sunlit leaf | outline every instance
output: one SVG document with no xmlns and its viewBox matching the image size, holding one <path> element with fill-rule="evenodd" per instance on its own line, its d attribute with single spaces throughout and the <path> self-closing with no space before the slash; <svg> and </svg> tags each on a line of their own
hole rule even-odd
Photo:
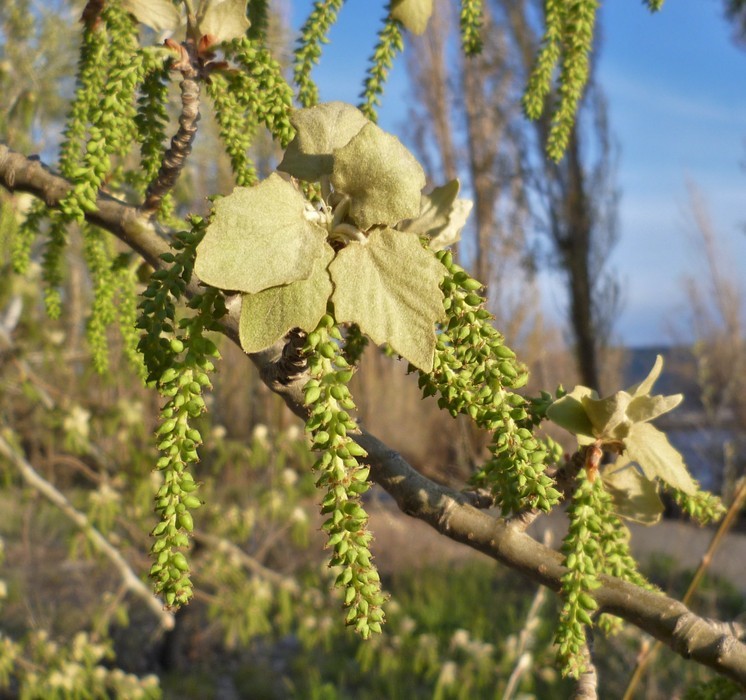
<svg viewBox="0 0 746 700">
<path fill-rule="evenodd" d="M 333 166 L 333 151 L 346 145 L 369 121 L 359 109 L 342 102 L 331 102 L 304 109 L 297 110 L 291 117 L 291 122 L 296 129 L 296 135 L 288 146 L 278 169 L 306 181 L 317 181 L 324 175 L 331 175 Z"/>
<path fill-rule="evenodd" d="M 201 35 L 211 35 L 216 43 L 220 43 L 243 37 L 249 28 L 250 24 L 246 15 L 247 0 L 202 0 L 197 13 L 197 27 Z"/>
<path fill-rule="evenodd" d="M 660 521 L 664 508 L 659 496 L 655 482 L 648 479 L 627 458 L 621 457 L 616 462 L 601 473 L 604 484 L 613 499 L 616 513 L 623 518 L 646 525 L 651 525 Z"/>
<path fill-rule="evenodd" d="M 391 10 L 391 16 L 398 20 L 411 32 L 418 35 L 424 33 L 433 10 L 433 0 L 393 0 Z"/>
<path fill-rule="evenodd" d="M 608 397 L 601 399 L 585 396 L 581 401 L 586 412 L 593 426 L 595 437 L 604 437 L 612 439 L 621 439 L 626 436 L 631 422 L 628 417 L 626 411 L 632 399 L 631 395 L 624 391 L 620 391 Z"/>
<path fill-rule="evenodd" d="M 181 13 L 171 0 L 122 0 L 121 4 L 124 10 L 132 14 L 141 23 L 158 32 L 163 31 L 174 31 L 179 27 L 181 20 Z"/>
<path fill-rule="evenodd" d="M 627 409 L 627 414 L 632 422 L 645 422 L 650 421 L 663 414 L 672 410 L 682 402 L 684 396 L 681 394 L 666 396 L 660 395 L 654 396 L 640 395 L 632 399 Z"/>
<path fill-rule="evenodd" d="M 377 344 L 387 343 L 398 353 L 425 372 L 432 369 L 436 339 L 434 326 L 444 315 L 441 291 L 439 285 L 446 271 L 430 251 L 423 248 L 416 234 L 386 229 L 375 229 L 364 243 L 352 242 L 339 252 L 329 268 L 335 288 L 333 299 L 337 321 L 355 323 Z"/>
<path fill-rule="evenodd" d="M 596 392 L 585 386 L 576 386 L 572 391 L 551 404 L 546 413 L 548 419 L 571 433 L 580 436 L 594 437 L 593 426 L 581 400 L 588 397 L 597 397 Z"/>
<path fill-rule="evenodd" d="M 312 331 L 326 311 L 327 302 L 332 292 L 332 286 L 327 267 L 335 254 L 327 244 L 324 255 L 317 257 L 310 277 L 281 286 L 269 288 L 255 294 L 243 294 L 240 321 L 240 339 L 242 347 L 248 353 L 258 352 L 272 345 L 289 331 L 296 327 L 308 331 Z"/>
<path fill-rule="evenodd" d="M 195 271 L 201 280 L 217 288 L 252 293 L 310 277 L 315 259 L 326 255 L 326 230 L 306 219 L 305 199 L 293 186 L 274 173 L 268 178 L 253 188 L 238 187 L 229 195 L 216 202 L 213 217 L 204 238 L 197 249 Z"/>
<path fill-rule="evenodd" d="M 654 384 L 660 376 L 663 366 L 663 358 L 659 353 L 656 357 L 654 365 L 647 377 L 643 381 L 638 384 L 634 385 L 628 389 L 628 393 L 638 396 L 645 395 L 650 393 Z"/>
<path fill-rule="evenodd" d="M 416 217 L 420 210 L 421 191 L 425 184 L 425 174 L 418 162 L 397 138 L 385 132 L 373 123 L 368 123 L 343 147 L 334 151 L 334 163 L 331 182 L 335 189 L 351 197 L 350 216 L 359 228 L 366 230 L 375 225 L 394 225 L 402 220 Z"/>
<path fill-rule="evenodd" d="M 400 223 L 396 228 L 431 237 L 430 246 L 433 250 L 438 251 L 457 242 L 473 205 L 471 201 L 457 198 L 460 187 L 459 180 L 453 180 L 443 186 L 435 188 L 428 194 L 422 194 L 419 215 L 415 218 L 406 220 Z"/>
<path fill-rule="evenodd" d="M 660 431 L 649 423 L 634 423 L 631 428 L 625 442 L 627 457 L 632 461 L 637 462 L 648 479 L 658 478 L 675 488 L 685 493 L 692 495 L 697 492 L 697 486 L 688 471 L 681 455 L 670 443 L 665 434 Z"/>
</svg>

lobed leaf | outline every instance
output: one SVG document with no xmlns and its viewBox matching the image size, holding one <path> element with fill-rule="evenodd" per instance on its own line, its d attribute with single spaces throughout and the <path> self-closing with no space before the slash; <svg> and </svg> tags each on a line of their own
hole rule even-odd
<svg viewBox="0 0 746 700">
<path fill-rule="evenodd" d="M 175 32 L 181 24 L 181 13 L 171 0 L 122 0 L 121 5 L 123 9 L 131 14 L 141 23 L 151 28 L 157 32 L 166 31 Z"/>
<path fill-rule="evenodd" d="M 342 102 L 331 102 L 304 109 L 297 110 L 291 117 L 291 123 L 296 129 L 296 135 L 288 146 L 278 169 L 306 181 L 318 181 L 323 175 L 331 175 L 334 162 L 333 151 L 344 146 L 370 121 L 357 108 Z"/>
<path fill-rule="evenodd" d="M 664 433 L 648 423 L 635 423 L 631 427 L 628 435 L 625 440 L 626 453 L 630 461 L 637 462 L 643 471 L 647 479 L 658 478 L 675 488 L 687 494 L 692 495 L 698 491 L 697 485 L 689 473 L 681 455 L 670 443 Z"/>
<path fill-rule="evenodd" d="M 204 237 L 197 249 L 195 271 L 202 281 L 224 290 L 235 290 L 254 294 L 266 289 L 308 278 L 311 274 L 316 260 L 327 253 L 326 231 L 320 226 L 308 220 L 305 215 L 305 201 L 301 192 L 274 172 L 269 178 L 252 188 L 238 187 L 229 195 L 216 202 L 213 217 Z"/>
<path fill-rule="evenodd" d="M 430 247 L 437 252 L 457 242 L 473 205 L 472 201 L 457 198 L 460 187 L 460 182 L 456 179 L 442 186 L 434 188 L 431 193 L 422 195 L 419 215 L 415 218 L 403 221 L 396 227 L 400 230 L 408 231 L 421 235 L 427 235 L 430 239 Z"/>
<path fill-rule="evenodd" d="M 215 43 L 220 43 L 243 37 L 249 29 L 250 24 L 247 18 L 247 0 L 201 0 L 197 15 L 197 27 L 201 35 L 209 35 L 213 37 Z"/>
<path fill-rule="evenodd" d="M 327 302 L 332 292 L 332 285 L 327 268 L 334 255 L 332 248 L 326 244 L 323 255 L 316 258 L 311 275 L 306 279 L 296 281 L 286 285 L 269 288 L 255 294 L 243 294 L 239 328 L 241 347 L 248 353 L 258 352 L 271 346 L 293 328 L 300 328 L 308 332 L 313 331 L 326 311 Z"/>
<path fill-rule="evenodd" d="M 431 372 L 436 342 L 435 323 L 444 318 L 443 295 L 439 287 L 446 270 L 431 252 L 421 246 L 418 235 L 386 228 L 373 230 L 365 243 L 352 242 L 339 252 L 329 268 L 335 288 L 332 298 L 338 322 L 356 323 L 377 344 L 388 343 L 396 352 L 424 371 Z"/>
<path fill-rule="evenodd" d="M 343 147 L 334 151 L 334 162 L 331 183 L 335 189 L 351 197 L 350 217 L 362 231 L 377 225 L 393 226 L 402 220 L 416 217 L 420 211 L 421 192 L 426 183 L 424 172 L 415 158 L 401 143 L 397 138 L 385 132 L 373 123 L 368 123 Z"/>
<path fill-rule="evenodd" d="M 664 508 L 659 496 L 655 483 L 644 476 L 629 459 L 623 457 L 618 459 L 616 463 L 605 470 L 601 474 L 605 486 L 613 501 L 616 514 L 623 518 L 646 525 L 653 525 L 660 521 Z"/>
</svg>

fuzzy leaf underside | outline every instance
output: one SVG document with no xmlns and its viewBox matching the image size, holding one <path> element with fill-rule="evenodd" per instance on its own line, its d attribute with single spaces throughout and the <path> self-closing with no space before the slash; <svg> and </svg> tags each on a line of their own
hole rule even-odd
<svg viewBox="0 0 746 700">
<path fill-rule="evenodd" d="M 435 188 L 428 194 L 422 194 L 419 215 L 415 218 L 403 221 L 396 227 L 400 230 L 412 232 L 421 235 L 426 235 L 431 239 L 429 245 L 435 251 L 441 250 L 457 242 L 471 210 L 473 205 L 471 201 L 463 199 L 457 199 L 460 187 L 459 180 L 452 180 L 445 185 Z"/>
<path fill-rule="evenodd" d="M 229 195 L 216 202 L 213 217 L 203 240 L 197 248 L 195 271 L 201 280 L 220 289 L 240 291 L 253 294 L 269 288 L 309 278 L 316 259 L 324 256 L 327 246 L 325 229 L 305 219 L 304 197 L 291 185 L 275 173 L 253 188 L 238 187 Z"/>
<path fill-rule="evenodd" d="M 242 348 L 248 353 L 258 352 L 271 346 L 293 328 L 298 328 L 310 332 L 315 328 L 326 311 L 328 300 L 332 292 L 332 286 L 327 267 L 334 255 L 332 248 L 327 245 L 323 256 L 316 258 L 310 277 L 281 286 L 269 288 L 255 294 L 243 294 L 239 329 Z"/>
<path fill-rule="evenodd" d="M 635 466 L 627 458 L 620 458 L 615 464 L 602 473 L 604 484 L 614 502 L 615 511 L 621 518 L 647 525 L 653 525 L 660 521 L 664 508 L 659 496 L 656 484 L 641 474 Z"/>
<path fill-rule="evenodd" d="M 393 226 L 402 220 L 416 217 L 420 212 L 421 191 L 425 185 L 425 174 L 418 162 L 397 138 L 385 132 L 373 123 L 368 123 L 343 147 L 335 151 L 331 183 L 336 190 L 351 197 L 350 218 L 364 231 L 375 225 Z"/>
<path fill-rule="evenodd" d="M 408 30 L 414 34 L 419 35 L 423 34 L 426 29 L 428 21 L 433 12 L 433 0 L 394 0 L 392 3 L 391 16 L 401 22 Z"/>
<path fill-rule="evenodd" d="M 625 442 L 626 454 L 630 461 L 636 462 L 642 469 L 647 479 L 658 478 L 672 487 L 693 496 L 698 490 L 697 485 L 690 475 L 680 454 L 670 443 L 665 434 L 660 431 L 649 423 L 635 423 L 631 427 Z"/>
<path fill-rule="evenodd" d="M 331 175 L 334 161 L 333 151 L 346 145 L 369 121 L 359 109 L 342 102 L 331 102 L 304 109 L 299 109 L 291 116 L 291 122 L 296 129 L 296 135 L 288 146 L 278 169 L 300 179 L 311 182 L 319 180 L 323 175 Z"/>
<path fill-rule="evenodd" d="M 197 26 L 201 35 L 211 35 L 216 43 L 220 43 L 243 37 L 250 26 L 246 14 L 247 0 L 202 0 L 197 14 Z"/>
<path fill-rule="evenodd" d="M 620 391 L 610 396 L 599 400 L 590 396 L 582 397 L 581 402 L 592 424 L 594 433 L 598 437 L 603 436 L 616 439 L 623 439 L 627 435 L 631 422 L 627 415 L 627 409 L 633 397 L 625 391 Z"/>
<path fill-rule="evenodd" d="M 377 344 L 387 343 L 399 354 L 424 371 L 431 371 L 436 341 L 435 323 L 444 317 L 443 296 L 439 286 L 446 271 L 432 253 L 422 247 L 416 234 L 387 229 L 375 229 L 364 243 L 352 242 L 339 252 L 329 268 L 335 288 L 332 298 L 338 322 L 356 323 Z"/>
<path fill-rule="evenodd" d="M 175 32 L 181 23 L 181 15 L 178 9 L 171 0 L 122 0 L 121 4 L 123 9 L 131 14 L 141 23 L 158 32 L 167 31 Z"/>
</svg>

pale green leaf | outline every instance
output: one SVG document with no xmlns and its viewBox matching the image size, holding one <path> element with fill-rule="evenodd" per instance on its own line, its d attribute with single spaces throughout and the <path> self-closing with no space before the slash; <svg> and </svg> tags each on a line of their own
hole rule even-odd
<svg viewBox="0 0 746 700">
<path fill-rule="evenodd" d="M 346 145 L 369 121 L 359 109 L 342 102 L 331 102 L 295 111 L 290 120 L 296 130 L 296 135 L 288 146 L 278 169 L 306 181 L 317 181 L 324 175 L 331 175 L 333 166 L 333 151 Z"/>
<path fill-rule="evenodd" d="M 391 16 L 399 21 L 411 32 L 417 35 L 423 34 L 433 10 L 433 0 L 392 0 Z"/>
<path fill-rule="evenodd" d="M 386 229 L 375 229 L 365 242 L 352 242 L 339 252 L 329 268 L 335 288 L 333 299 L 336 319 L 341 322 L 356 323 L 377 344 L 387 343 L 399 354 L 426 372 L 431 371 L 436 341 L 435 322 L 444 319 L 443 296 L 439 287 L 446 270 L 432 253 L 422 247 L 416 234 Z"/>
<path fill-rule="evenodd" d="M 457 198 L 460 187 L 459 180 L 453 180 L 443 186 L 435 188 L 428 194 L 422 194 L 419 215 L 415 218 L 402 221 L 396 228 L 430 237 L 430 247 L 436 251 L 441 250 L 457 242 L 473 205 L 471 201 Z"/>
<path fill-rule="evenodd" d="M 311 332 L 317 326 L 319 321 L 326 311 L 327 302 L 332 292 L 332 286 L 327 267 L 334 255 L 332 248 L 326 244 L 324 254 L 316 258 L 310 277 L 281 286 L 269 288 L 255 294 L 243 294 L 239 329 L 241 346 L 248 353 L 258 352 L 272 345 L 294 327 Z"/>
<path fill-rule="evenodd" d="M 195 272 L 202 281 L 221 289 L 255 293 L 271 287 L 286 284 L 309 277 L 316 259 L 326 254 L 326 230 L 306 218 L 305 200 L 295 187 L 275 173 L 253 188 L 238 187 L 229 195 L 216 202 L 213 217 L 204 238 L 197 248 Z"/>
<path fill-rule="evenodd" d="M 627 415 L 627 409 L 632 399 L 631 395 L 624 391 L 620 391 L 608 397 L 598 399 L 587 396 L 580 400 L 593 426 L 595 436 L 613 439 L 622 439 L 627 435 L 631 422 Z"/>
<path fill-rule="evenodd" d="M 573 391 L 558 399 L 549 406 L 546 413 L 548 419 L 573 434 L 580 436 L 594 437 L 593 426 L 583 405 L 582 400 L 588 397 L 597 397 L 596 392 L 585 386 L 576 386 Z"/>
<path fill-rule="evenodd" d="M 397 138 L 385 132 L 373 123 L 368 123 L 343 147 L 334 151 L 334 163 L 331 182 L 335 190 L 351 196 L 350 217 L 360 229 L 367 230 L 376 225 L 394 225 L 402 220 L 416 217 L 420 210 L 421 191 L 425 184 L 425 174 L 418 162 Z"/>
<path fill-rule="evenodd" d="M 632 399 L 627 409 L 627 414 L 632 422 L 645 422 L 650 421 L 663 414 L 672 410 L 682 402 L 684 396 L 681 394 L 667 396 L 659 395 L 655 396 L 639 395 Z"/>
<path fill-rule="evenodd" d="M 620 457 L 615 464 L 605 469 L 601 474 L 605 486 L 614 501 L 614 510 L 620 517 L 646 525 L 652 525 L 660 521 L 664 508 L 659 496 L 655 482 L 648 479 L 639 472 L 635 465 L 626 458 Z"/>
<path fill-rule="evenodd" d="M 141 23 L 158 32 L 165 31 L 176 31 L 181 22 L 181 13 L 171 0 L 122 0 L 121 5 L 124 10 L 130 13 Z"/>
<path fill-rule="evenodd" d="M 685 493 L 692 495 L 697 492 L 697 486 L 688 471 L 681 455 L 669 442 L 665 434 L 660 431 L 649 423 L 635 423 L 631 427 L 628 435 L 625 440 L 626 454 L 631 461 L 637 462 L 648 479 L 658 478 L 673 487 Z"/>
<path fill-rule="evenodd" d="M 654 365 L 647 377 L 641 382 L 629 388 L 628 392 L 635 396 L 642 396 L 650 393 L 654 384 L 660 376 L 663 366 L 663 358 L 659 353 L 656 357 Z"/>
<path fill-rule="evenodd" d="M 243 37 L 249 28 L 250 24 L 246 15 L 247 0 L 201 0 L 197 15 L 197 25 L 200 35 L 211 35 L 215 43 L 220 43 Z"/>
</svg>

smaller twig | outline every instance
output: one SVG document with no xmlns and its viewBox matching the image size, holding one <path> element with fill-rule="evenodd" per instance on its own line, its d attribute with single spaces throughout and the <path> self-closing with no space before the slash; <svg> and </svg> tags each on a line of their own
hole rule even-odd
<svg viewBox="0 0 746 700">
<path fill-rule="evenodd" d="M 587 636 L 587 642 L 583 650 L 583 655 L 585 658 L 586 666 L 585 670 L 581 673 L 572 696 L 572 700 L 597 700 L 598 696 L 598 675 L 592 657 L 592 645 L 593 641 L 591 633 L 589 629 Z"/>
<path fill-rule="evenodd" d="M 195 541 L 202 542 L 208 545 L 211 549 L 234 556 L 244 567 L 256 575 L 281 587 L 293 593 L 299 592 L 300 587 L 295 579 L 283 575 L 266 567 L 257 560 L 235 544 L 226 539 L 196 531 L 193 534 Z"/>
<path fill-rule="evenodd" d="M 727 533 L 731 528 L 738 514 L 746 501 L 746 478 L 742 478 L 737 485 L 733 500 L 702 558 L 685 594 L 681 601 L 683 605 L 688 605 L 710 566 L 715 553 Z M 663 646 L 658 640 L 654 645 L 647 647 L 638 657 L 637 663 L 622 700 L 630 700 L 645 671 Z M 733 634 L 742 640 L 744 632 L 743 625 L 736 623 L 727 623 L 725 634 Z M 725 623 L 712 623 L 722 625 Z"/>
<path fill-rule="evenodd" d="M 157 617 L 162 630 L 171 630 L 174 625 L 173 615 L 164 609 L 163 604 L 135 574 L 121 554 L 90 522 L 87 516 L 75 508 L 55 486 L 43 478 L 6 438 L 10 430 L 6 427 L 0 433 L 0 453 L 17 468 L 25 482 L 50 501 L 81 530 L 95 548 L 114 565 L 128 591 L 140 598 Z"/>
<path fill-rule="evenodd" d="M 521 679 L 531 667 L 534 659 L 532 650 L 536 643 L 536 632 L 541 622 L 540 611 L 544 604 L 547 594 L 547 589 L 543 586 L 539 586 L 528 612 L 524 626 L 520 633 L 516 652 L 517 662 L 509 678 L 502 700 L 510 700 L 517 689 Z M 552 538 L 552 532 L 548 529 L 544 532 L 543 542 L 545 546 L 551 546 Z"/>
<path fill-rule="evenodd" d="M 179 47 L 182 56 L 175 66 L 181 73 L 184 78 L 180 84 L 182 109 L 179 119 L 179 127 L 172 139 L 170 146 L 165 153 L 158 173 L 147 189 L 144 202 L 141 209 L 145 213 L 152 214 L 158 209 L 164 196 L 173 188 L 191 152 L 193 142 L 197 132 L 197 123 L 200 118 L 199 110 L 200 104 L 200 65 L 196 50 L 192 42 L 186 42 Z"/>
</svg>

